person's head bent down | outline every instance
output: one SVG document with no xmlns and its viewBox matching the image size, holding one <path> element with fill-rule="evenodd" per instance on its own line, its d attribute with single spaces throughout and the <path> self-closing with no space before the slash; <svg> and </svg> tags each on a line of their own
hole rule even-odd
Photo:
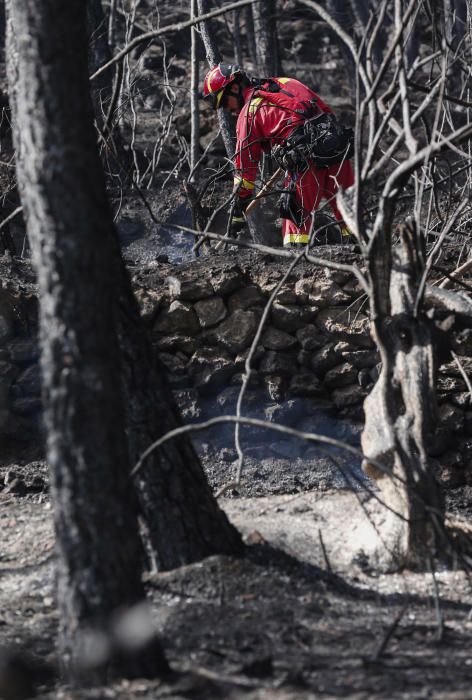
<svg viewBox="0 0 472 700">
<path fill-rule="evenodd" d="M 236 114 L 240 112 L 244 104 L 243 93 L 244 88 L 249 85 L 249 80 L 245 72 L 237 65 L 219 63 L 218 65 L 210 69 L 206 75 L 204 80 L 203 91 L 203 97 L 215 110 L 220 109 Z"/>
</svg>

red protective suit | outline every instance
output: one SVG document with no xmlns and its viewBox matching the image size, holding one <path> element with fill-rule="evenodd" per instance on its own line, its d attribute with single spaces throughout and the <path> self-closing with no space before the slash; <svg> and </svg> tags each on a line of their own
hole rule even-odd
<svg viewBox="0 0 472 700">
<path fill-rule="evenodd" d="M 294 129 L 305 120 L 306 116 L 293 110 L 294 103 L 302 113 L 313 98 L 321 112 L 331 112 L 330 108 L 311 90 L 296 79 L 282 78 L 273 78 L 282 87 L 281 93 L 270 94 L 263 89 L 246 88 L 243 93 L 244 105 L 238 117 L 236 130 L 237 134 L 237 142 L 235 158 L 235 183 L 239 188 L 239 197 L 243 200 L 251 196 L 258 171 L 258 164 L 263 151 L 268 151 L 277 144 L 284 142 Z M 317 209 L 322 198 L 327 199 L 337 220 L 342 221 L 342 217 L 336 205 L 335 197 L 339 187 L 346 188 L 352 185 L 354 181 L 352 169 L 349 160 L 326 168 L 312 166 L 302 173 L 288 173 L 285 182 L 285 187 L 295 180 L 297 205 L 303 206 L 304 222 L 300 228 L 292 220 L 283 219 L 283 243 L 307 243 L 311 222 L 311 213 Z"/>
</svg>

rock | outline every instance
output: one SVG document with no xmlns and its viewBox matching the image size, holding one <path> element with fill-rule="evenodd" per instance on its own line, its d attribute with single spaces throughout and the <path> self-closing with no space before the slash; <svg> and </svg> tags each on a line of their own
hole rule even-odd
<svg viewBox="0 0 472 700">
<path fill-rule="evenodd" d="M 452 404 L 464 410 L 469 410 L 472 405 L 472 399 L 471 395 L 468 391 L 464 392 L 454 393 L 448 396 Z"/>
<path fill-rule="evenodd" d="M 456 362 L 454 360 L 447 363 L 442 364 L 439 369 L 439 375 L 443 376 L 456 377 L 462 377 L 463 375 Z M 463 356 L 459 358 L 459 360 L 462 367 L 465 372 L 469 377 L 472 376 L 472 357 L 467 357 Z"/>
<path fill-rule="evenodd" d="M 456 334 L 453 340 L 453 348 L 458 355 L 472 356 L 472 328 L 465 328 Z"/>
<path fill-rule="evenodd" d="M 316 318 L 317 308 L 312 306 L 284 305 L 274 303 L 271 309 L 271 317 L 273 325 L 283 331 L 290 332 L 296 331 L 312 321 Z"/>
<path fill-rule="evenodd" d="M 429 437 L 426 446 L 428 456 L 433 457 L 438 457 L 444 453 L 448 449 L 452 442 L 452 431 L 448 428 L 437 427 L 433 435 Z"/>
<path fill-rule="evenodd" d="M 357 381 L 357 370 L 348 362 L 334 367 L 325 373 L 324 382 L 325 386 L 331 389 L 334 388 L 344 387 L 353 384 Z"/>
<path fill-rule="evenodd" d="M 352 298 L 356 298 L 365 292 L 364 291 L 361 285 L 357 279 L 353 278 L 345 284 L 341 285 L 343 292 Z"/>
<path fill-rule="evenodd" d="M 464 412 L 450 403 L 444 403 L 438 407 L 438 427 L 451 430 L 452 431 L 458 433 L 462 432 L 464 428 Z"/>
<path fill-rule="evenodd" d="M 297 367 L 296 357 L 293 353 L 269 351 L 266 352 L 261 361 L 259 367 L 259 372 L 263 375 L 274 375 L 287 376 L 296 373 Z"/>
<path fill-rule="evenodd" d="M 199 301 L 195 303 L 194 308 L 202 328 L 206 328 L 214 326 L 224 319 L 227 315 L 227 310 L 222 298 L 220 297 L 213 297 L 208 299 Z"/>
<path fill-rule="evenodd" d="M 306 406 L 304 398 L 294 398 L 279 404 L 279 403 L 268 406 L 265 408 L 264 413 L 265 419 L 270 422 L 274 422 L 286 425 L 290 427 L 296 427 L 305 416 L 306 414 Z"/>
<path fill-rule="evenodd" d="M 329 268 L 324 268 L 324 274 L 327 280 L 343 287 L 347 283 L 356 279 L 352 273 L 344 270 L 337 270 Z"/>
<path fill-rule="evenodd" d="M 308 373 L 300 373 L 293 376 L 290 382 L 289 389 L 289 394 L 302 397 L 317 397 L 323 395 L 324 392 L 319 380 L 314 374 Z"/>
<path fill-rule="evenodd" d="M 191 389 L 187 389 L 185 390 L 178 390 L 173 392 L 173 395 L 179 410 L 181 417 L 184 422 L 193 422 L 199 420 L 202 416 L 202 411 L 198 401 L 198 395 L 196 391 Z"/>
<path fill-rule="evenodd" d="M 268 350 L 286 350 L 291 348 L 297 344 L 297 340 L 291 335 L 281 330 L 269 326 L 263 334 L 261 340 L 262 345 Z"/>
<path fill-rule="evenodd" d="M 240 387 L 231 386 L 224 389 L 220 392 L 216 398 L 216 403 L 219 408 L 220 414 L 233 414 L 236 410 L 236 406 L 240 391 Z"/>
<path fill-rule="evenodd" d="M 311 366 L 313 370 L 318 376 L 322 376 L 327 371 L 339 363 L 339 357 L 335 350 L 335 344 L 331 342 L 332 343 L 326 343 L 321 349 L 314 353 L 311 359 Z"/>
<path fill-rule="evenodd" d="M 156 345 L 158 349 L 163 352 L 170 352 L 170 353 L 179 351 L 189 355 L 193 354 L 198 346 L 195 338 L 188 336 L 175 334 L 173 335 L 161 337 L 157 340 Z"/>
<path fill-rule="evenodd" d="M 343 341 L 358 347 L 373 349 L 374 343 L 370 336 L 368 320 L 359 316 L 355 322 L 351 320 L 350 307 L 340 307 L 336 308 L 321 309 L 316 319 L 316 324 L 320 331 L 331 336 L 331 340 Z M 350 329 L 346 330 L 348 324 Z"/>
<path fill-rule="evenodd" d="M 235 359 L 235 367 L 239 370 L 244 369 L 247 358 L 250 352 L 250 347 L 237 355 Z M 252 358 L 251 367 L 255 366 L 264 354 L 264 348 L 259 344 L 255 349 Z"/>
<path fill-rule="evenodd" d="M 181 301 L 196 301 L 210 297 L 215 293 L 209 278 L 200 276 L 196 277 L 190 276 L 182 277 L 169 276 L 167 280 L 169 288 L 169 294 L 172 299 L 177 299 Z"/>
<path fill-rule="evenodd" d="M 39 396 L 41 392 L 41 373 L 39 365 L 36 364 L 29 367 L 20 374 L 11 388 L 11 392 L 14 397 Z"/>
<path fill-rule="evenodd" d="M 267 395 L 271 401 L 280 402 L 284 400 L 287 383 L 284 377 L 268 375 L 264 377 L 264 382 Z"/>
<path fill-rule="evenodd" d="M 296 336 L 303 350 L 308 351 L 313 350 L 317 350 L 325 345 L 327 341 L 327 337 L 319 331 L 319 330 L 314 324 L 308 324 L 296 331 Z"/>
<path fill-rule="evenodd" d="M 216 338 L 219 344 L 231 353 L 235 354 L 245 349 L 251 344 L 258 326 L 258 321 L 254 312 L 237 309 L 215 329 Z"/>
<path fill-rule="evenodd" d="M 185 373 L 187 358 L 182 356 L 178 352 L 177 354 L 165 353 L 159 353 L 158 358 L 169 374 L 178 375 L 182 375 Z"/>
<path fill-rule="evenodd" d="M 456 488 L 462 486 L 466 483 L 466 477 L 463 471 L 455 468 L 451 466 L 444 466 L 440 471 L 439 479 L 440 483 L 443 487 L 450 488 Z"/>
<path fill-rule="evenodd" d="M 359 371 L 357 379 L 359 386 L 365 390 L 369 391 L 372 387 L 374 383 L 370 375 L 370 372 L 368 368 L 364 368 Z"/>
<path fill-rule="evenodd" d="M 139 307 L 141 316 L 145 322 L 152 322 L 163 305 L 164 297 L 163 293 L 148 289 L 137 289 L 135 294 Z"/>
<path fill-rule="evenodd" d="M 378 351 L 366 349 L 360 349 L 355 345 L 353 345 L 344 341 L 341 341 L 335 345 L 335 350 L 339 356 L 349 362 L 358 369 L 369 368 L 375 366 L 379 360 L 379 356 Z"/>
<path fill-rule="evenodd" d="M 205 349 L 197 350 L 192 357 L 188 365 L 188 370 L 193 377 L 194 385 L 202 394 L 206 394 L 215 392 L 226 386 L 228 381 L 235 372 L 234 364 L 229 356 L 220 349 L 207 348 Z"/>
<path fill-rule="evenodd" d="M 336 389 L 332 392 L 331 397 L 335 407 L 339 409 L 354 406 L 362 402 L 366 395 L 366 392 L 360 387 L 356 385 Z"/>
<path fill-rule="evenodd" d="M 302 350 L 297 353 L 297 362 L 299 367 L 307 370 L 311 370 L 311 362 L 313 354 L 314 353 Z"/>
<path fill-rule="evenodd" d="M 231 295 L 228 301 L 228 307 L 231 312 L 239 309 L 246 310 L 254 307 L 255 306 L 264 306 L 266 302 L 266 298 L 257 286 L 248 286 L 240 289 Z"/>
<path fill-rule="evenodd" d="M 223 297 L 246 285 L 247 281 L 246 277 L 242 272 L 239 267 L 236 266 L 232 267 L 228 267 L 211 276 L 211 283 L 215 294 Z"/>
<path fill-rule="evenodd" d="M 0 289 L 0 342 L 3 343 L 11 337 L 13 332 L 13 315 L 14 301 L 9 293 L 2 289 Z"/>
<path fill-rule="evenodd" d="M 312 278 L 305 278 L 297 282 L 295 286 L 295 293 L 300 300 L 305 299 L 311 304 L 315 305 L 319 308 L 342 305 L 348 302 L 350 298 L 333 280 L 323 280 Z"/>
<path fill-rule="evenodd" d="M 275 302 L 282 305 L 294 305 L 298 303 L 298 298 L 296 293 L 292 287 L 283 286 L 277 293 L 275 297 Z"/>
<path fill-rule="evenodd" d="M 234 462 L 237 458 L 237 452 L 233 449 L 225 447 L 225 448 L 221 449 L 219 453 L 219 458 L 221 462 L 228 463 L 228 464 Z"/>
<path fill-rule="evenodd" d="M 15 478 L 5 482 L 6 486 L 4 490 L 6 494 L 7 493 L 11 493 L 19 496 L 23 496 L 27 494 L 28 490 L 26 484 L 24 480 L 20 475 Z"/>
<path fill-rule="evenodd" d="M 466 388 L 465 383 L 463 379 L 458 377 L 444 376 L 438 376 L 437 383 L 437 391 L 443 393 L 447 395 L 454 392 L 460 392 Z"/>
<path fill-rule="evenodd" d="M 161 334 L 169 334 L 196 335 L 200 329 L 200 325 L 196 314 L 193 308 L 190 304 L 177 301 L 173 301 L 168 309 L 159 313 L 154 326 L 154 330 Z"/>
</svg>

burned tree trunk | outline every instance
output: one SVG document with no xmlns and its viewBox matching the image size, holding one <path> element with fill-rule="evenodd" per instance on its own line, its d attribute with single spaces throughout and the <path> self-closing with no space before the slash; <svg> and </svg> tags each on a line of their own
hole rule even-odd
<svg viewBox="0 0 472 700">
<path fill-rule="evenodd" d="M 208 20 L 199 25 L 208 63 L 210 68 L 215 66 L 222 61 L 221 57 L 212 28 L 211 22 Z M 220 127 L 223 140 L 228 158 L 232 159 L 234 155 L 235 145 L 235 140 L 231 123 L 230 116 L 221 109 L 217 111 L 217 116 Z M 198 14 L 202 15 L 207 13 L 211 10 L 209 0 L 197 0 Z"/>
<path fill-rule="evenodd" d="M 278 42 L 276 27 L 276 5 L 275 0 L 266 0 L 266 2 L 254 3 L 252 6 L 252 13 L 254 21 L 254 28 L 257 65 L 257 74 L 266 77 L 279 75 L 280 69 Z"/>
<path fill-rule="evenodd" d="M 41 355 L 44 390 L 48 461 L 50 466 L 56 530 L 61 659 L 68 668 L 80 667 L 85 634 L 107 632 L 115 614 L 145 600 L 141 576 L 141 554 L 134 493 L 129 488 L 129 467 L 120 379 L 120 353 L 115 325 L 115 270 L 109 253 L 114 235 L 95 138 L 89 92 L 86 47 L 85 5 L 79 0 L 10 0 L 11 42 L 17 41 L 17 65 L 9 65 L 9 78 L 13 91 L 14 129 L 17 148 L 17 172 L 39 286 Z M 122 676 L 151 675 L 168 668 L 158 642 L 153 642 L 135 658 L 121 657 L 119 663 L 111 650 L 98 676 L 102 681 L 110 670 Z"/>
<path fill-rule="evenodd" d="M 373 290 L 371 302 L 372 330 L 381 355 L 382 367 L 379 379 L 364 404 L 365 425 L 362 437 L 362 446 L 365 458 L 363 466 L 365 471 L 375 479 L 382 499 L 389 509 L 381 530 L 386 548 L 378 549 L 376 564 L 388 568 L 425 564 L 434 553 L 443 531 L 443 510 L 438 486 L 433 476 L 427 452 L 427 446 L 435 427 L 435 370 L 432 341 L 428 321 L 421 311 L 421 283 L 425 261 L 422 237 L 411 223 L 401 229 L 401 244 L 395 249 L 391 266 L 387 258 L 390 254 L 390 244 L 379 244 L 371 257 L 369 274 Z"/>
</svg>

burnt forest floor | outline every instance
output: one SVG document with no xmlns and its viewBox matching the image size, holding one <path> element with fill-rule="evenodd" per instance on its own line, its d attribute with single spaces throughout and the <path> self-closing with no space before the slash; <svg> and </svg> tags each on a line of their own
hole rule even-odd
<svg viewBox="0 0 472 700">
<path fill-rule="evenodd" d="M 221 505 L 243 534 L 248 547 L 243 558 L 217 556 L 167 573 L 148 573 L 146 579 L 155 622 L 175 675 L 167 680 L 123 682 L 100 689 L 73 691 L 58 683 L 54 673 L 57 618 L 54 590 L 54 541 L 46 464 L 41 462 L 1 467 L 0 515 L 2 534 L 2 555 L 0 561 L 0 633 L 3 647 L 19 651 L 27 670 L 39 683 L 38 698 L 200 698 L 285 698 L 402 698 L 469 699 L 472 679 L 472 593 L 465 573 L 438 565 L 436 575 L 440 609 L 439 615 L 430 573 L 373 574 L 362 549 L 373 535 L 366 513 L 375 519 L 381 515 L 374 498 L 365 493 L 319 488 L 311 491 L 257 497 L 221 498 Z"/>
</svg>

